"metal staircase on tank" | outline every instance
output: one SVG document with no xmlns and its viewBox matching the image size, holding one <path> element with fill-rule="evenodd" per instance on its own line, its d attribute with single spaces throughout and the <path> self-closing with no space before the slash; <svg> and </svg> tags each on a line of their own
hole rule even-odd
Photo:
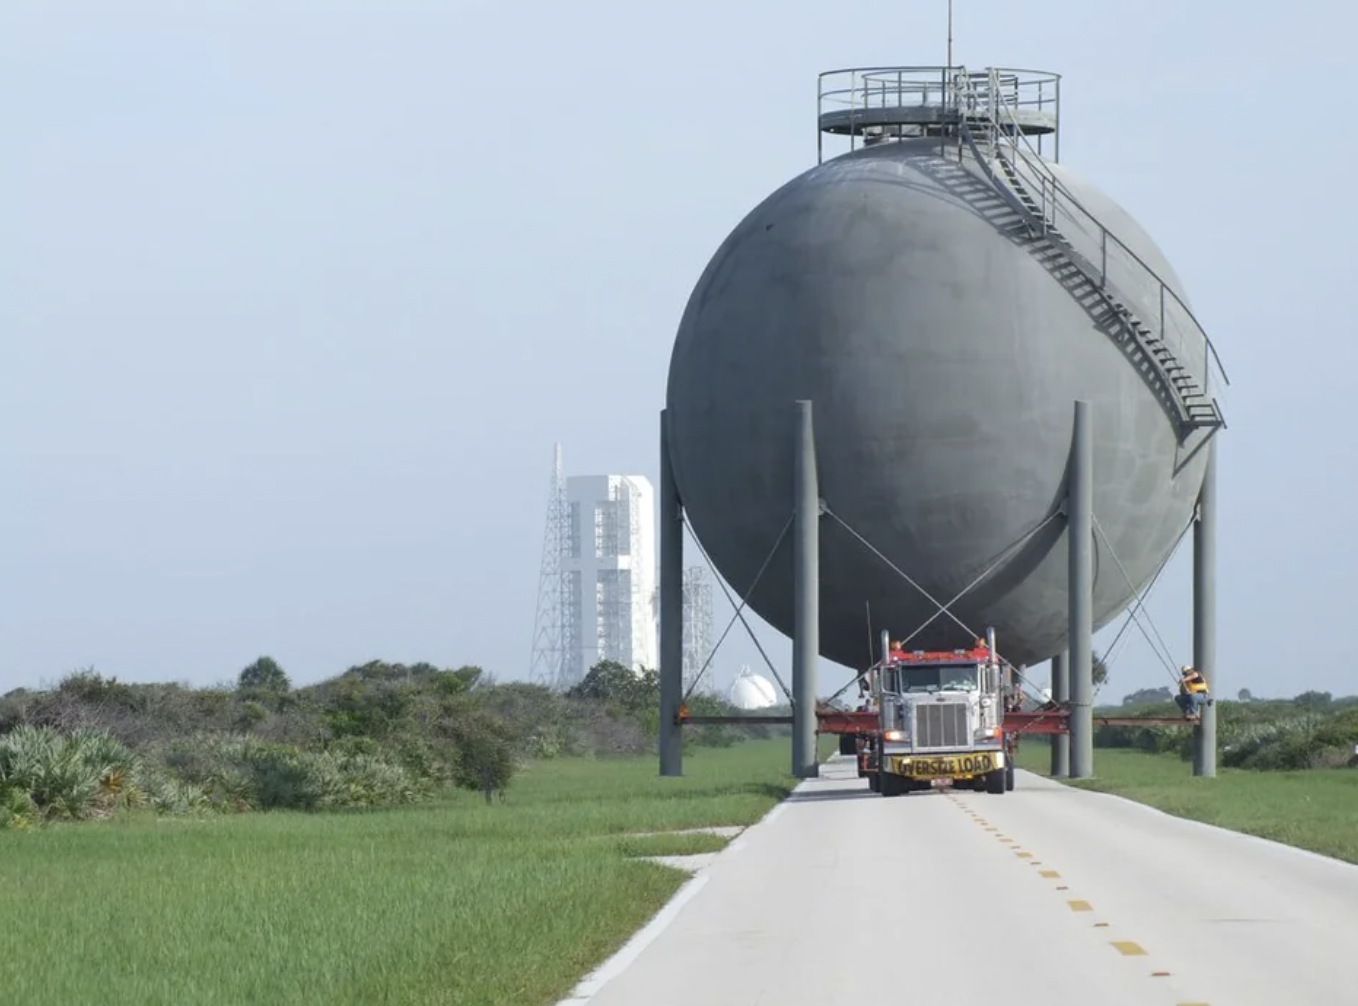
<svg viewBox="0 0 1358 1006">
<path fill-rule="evenodd" d="M 1052 162 L 1060 162 L 1060 75 L 1042 71 L 991 68 L 981 72 L 935 65 L 855 68 L 823 72 L 818 79 L 818 164 L 824 161 L 826 136 L 847 139 L 850 150 L 898 140 L 936 140 L 940 157 L 915 161 L 915 168 L 931 176 L 1041 263 L 1121 351 L 1162 405 L 1182 444 L 1194 433 L 1209 434 L 1225 425 L 1221 407 L 1210 388 L 1214 369 L 1225 386 L 1230 384 L 1212 343 L 1186 304 L 1144 260 L 1081 203 L 1044 158 L 1044 141 L 1053 146 Z M 1202 361 L 1201 383 L 1192 370 Z"/>
<path fill-rule="evenodd" d="M 1029 141 L 1019 113 L 1018 76 L 993 69 L 974 74 L 960 68 L 954 71 L 951 95 L 956 104 L 955 120 L 959 137 L 986 176 L 996 195 L 1019 215 L 1032 240 L 1029 249 L 1121 347 L 1174 416 L 1181 437 L 1226 426 L 1221 407 L 1173 352 L 1167 339 L 1167 312 L 1184 320 L 1187 339 L 1200 340 L 1215 360 L 1215 349 L 1189 309 L 1160 276 L 1117 237 L 1068 190 Z M 1157 291 L 1159 303 L 1158 327 L 1145 321 L 1133 310 L 1110 275 L 1109 250 L 1125 262 L 1128 283 Z M 1101 262 L 1096 266 L 1067 236 L 1062 227 L 1083 232 L 1097 241 Z"/>
</svg>

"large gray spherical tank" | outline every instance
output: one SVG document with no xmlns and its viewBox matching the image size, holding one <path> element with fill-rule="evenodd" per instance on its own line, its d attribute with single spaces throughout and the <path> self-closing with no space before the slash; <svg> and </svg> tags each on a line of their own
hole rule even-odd
<svg viewBox="0 0 1358 1006">
<path fill-rule="evenodd" d="M 718 250 L 691 294 L 673 349 L 667 394 L 671 465 L 690 523 L 719 571 L 737 591 L 746 592 L 791 514 L 796 399 L 813 400 L 821 495 L 830 509 L 942 602 L 952 599 L 1011 545 L 1061 506 L 1076 398 L 1091 401 L 1094 429 L 1096 519 L 1127 575 L 1096 533 L 1094 615 L 1098 628 L 1120 613 L 1162 563 L 1191 517 L 1207 461 L 1198 436 L 1181 443 L 1174 425 L 1132 364 L 1034 254 L 991 222 L 972 188 L 957 185 L 957 159 L 942 160 L 937 140 L 911 140 L 867 148 L 817 166 L 778 189 L 746 217 Z M 867 610 L 876 629 L 907 636 L 938 609 L 828 516 L 821 521 L 821 653 L 836 662 L 863 667 L 870 659 Z M 1001 651 L 1015 663 L 1036 663 L 1065 649 L 1067 552 L 1058 518 L 952 609 L 971 628 L 997 627 Z M 1052 166 L 1071 191 L 1180 295 L 1185 296 L 1172 269 L 1144 231 L 1110 199 L 1064 168 Z M 771 625 L 790 636 L 793 626 L 791 532 L 747 601 Z M 970 642 L 954 620 L 942 615 L 910 645 L 947 649 Z M 1158 287 L 1129 283 L 1121 295 L 1146 318 L 1158 310 Z M 1178 349 L 1193 373 L 1203 374 L 1203 352 Z M 1077 247 L 1095 239 L 1069 233 Z"/>
</svg>

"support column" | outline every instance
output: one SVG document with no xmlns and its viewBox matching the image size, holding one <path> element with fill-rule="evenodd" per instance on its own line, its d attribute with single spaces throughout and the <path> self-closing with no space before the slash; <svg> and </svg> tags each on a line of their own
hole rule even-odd
<svg viewBox="0 0 1358 1006">
<path fill-rule="evenodd" d="M 1051 696 L 1053 701 L 1067 704 L 1070 700 L 1070 682 L 1068 652 L 1064 651 L 1051 659 Z M 1070 775 L 1070 738 L 1068 733 L 1051 734 L 1051 756 L 1050 775 L 1055 778 L 1064 778 Z"/>
<path fill-rule="evenodd" d="M 816 682 L 819 651 L 819 520 L 821 512 L 817 473 L 812 401 L 798 400 L 794 466 L 794 624 L 792 681 L 793 715 L 792 774 L 801 778 L 818 777 L 816 742 Z"/>
<path fill-rule="evenodd" d="M 683 695 L 683 511 L 670 460 L 666 409 L 660 412 L 660 509 L 659 546 L 660 559 L 659 608 L 659 674 L 660 696 L 659 750 L 660 776 L 682 776 L 682 728 L 676 720 Z"/>
<path fill-rule="evenodd" d="M 1221 684 L 1216 673 L 1216 441 L 1215 435 L 1207 447 L 1208 459 L 1198 502 L 1198 512 L 1194 530 L 1194 666 L 1206 679 L 1214 700 L 1222 695 Z M 1204 706 L 1199 724 L 1194 726 L 1194 776 L 1211 778 L 1217 775 L 1216 704 Z"/>
<path fill-rule="evenodd" d="M 1089 401 L 1076 401 L 1067 505 L 1067 533 L 1069 553 L 1069 664 L 1071 713 L 1070 718 L 1070 778 L 1088 778 L 1093 776 L 1092 590 L 1093 586 L 1093 456 L 1092 419 Z"/>
</svg>

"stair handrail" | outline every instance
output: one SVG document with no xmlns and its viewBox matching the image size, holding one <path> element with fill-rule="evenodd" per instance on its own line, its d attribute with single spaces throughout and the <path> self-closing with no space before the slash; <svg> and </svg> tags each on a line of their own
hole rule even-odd
<svg viewBox="0 0 1358 1006">
<path fill-rule="evenodd" d="M 983 153 L 965 115 L 958 118 L 959 133 L 991 185 L 1016 214 L 1028 220 L 1033 214 L 1017 193 L 1015 183 L 1000 176 L 993 167 L 990 159 L 994 150 L 996 129 L 987 127 L 984 141 L 989 149 Z M 1175 392 L 1175 386 L 1163 362 L 1153 354 L 1148 354 L 1148 364 L 1155 375 L 1159 386 L 1167 393 L 1178 420 L 1182 423 L 1192 422 L 1192 414 L 1185 400 Z M 1085 276 L 1092 278 L 1094 268 L 1080 251 L 1069 245 L 1065 254 Z M 968 91 L 969 106 L 974 111 L 980 107 L 975 92 Z M 1046 220 L 1046 210 L 1040 208 L 1043 215 L 1041 222 L 1043 228 L 1055 227 Z M 992 123 L 988 105 L 982 110 L 987 112 L 985 122 Z M 1104 297 L 1109 293 L 1101 287 Z"/>
<path fill-rule="evenodd" d="M 1178 305 L 1207 348 L 1224 383 L 1229 386 L 1231 382 L 1212 340 L 1187 304 L 1148 263 L 1115 234 L 1064 185 L 1032 145 L 995 82 L 997 70 L 991 69 L 987 78 L 985 105 L 981 105 L 972 85 L 975 76 L 960 66 L 954 78 L 969 94 L 971 107 L 985 107 L 991 116 L 988 126 L 993 146 L 1007 136 L 1011 145 L 1020 156 L 1010 159 L 1010 165 L 1016 173 L 1036 176 L 1036 184 L 1044 214 L 1044 225 L 1057 228 L 1057 212 L 1062 207 L 1079 223 L 1075 210 L 1090 224 L 1100 243 L 1100 281 L 1106 285 L 1108 277 L 1108 246 L 1110 241 L 1145 272 L 1159 291 L 1159 337 L 1164 339 L 1166 295 Z M 996 111 L 1005 119 L 1006 128 L 993 116 Z M 1022 156 L 1021 144 L 1027 149 L 1028 156 Z M 1204 381 L 1204 395 L 1210 391 Z"/>
</svg>

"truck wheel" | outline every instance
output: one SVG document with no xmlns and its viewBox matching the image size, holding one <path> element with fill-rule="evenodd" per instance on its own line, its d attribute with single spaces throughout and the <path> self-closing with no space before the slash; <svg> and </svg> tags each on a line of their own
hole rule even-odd
<svg viewBox="0 0 1358 1006">
<path fill-rule="evenodd" d="M 985 789 L 988 794 L 1003 795 L 1006 791 L 1006 769 L 1000 768 L 986 774 L 985 779 Z"/>
<path fill-rule="evenodd" d="M 1011 760 L 1007 765 L 1005 769 L 1005 787 L 1007 791 L 1013 791 L 1015 787 L 1015 768 Z"/>
<path fill-rule="evenodd" d="M 856 736 L 852 734 L 839 734 L 839 754 L 844 755 L 852 756 L 857 754 L 857 749 Z"/>
</svg>

